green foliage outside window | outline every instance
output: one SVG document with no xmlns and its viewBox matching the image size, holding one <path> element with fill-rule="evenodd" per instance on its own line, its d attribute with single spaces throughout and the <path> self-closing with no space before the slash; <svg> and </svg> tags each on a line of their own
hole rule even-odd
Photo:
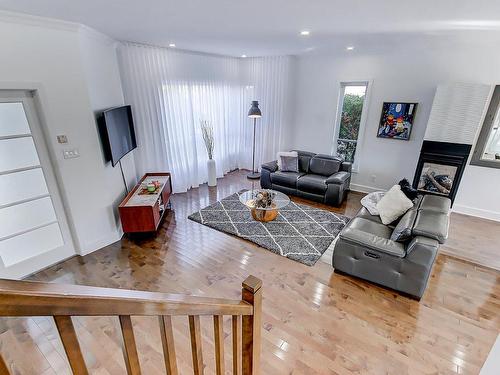
<svg viewBox="0 0 500 375">
<path fill-rule="evenodd" d="M 346 94 L 344 97 L 341 119 L 340 128 L 339 138 L 344 139 L 357 140 L 359 131 L 362 111 L 363 108 L 364 96 L 353 95 L 351 94 Z"/>
<path fill-rule="evenodd" d="M 353 163 L 356 149 L 356 142 L 358 138 L 361 118 L 364 100 L 364 95 L 361 96 L 349 94 L 345 94 L 343 103 L 340 126 L 337 151 L 338 154 L 344 156 L 345 160 Z"/>
</svg>

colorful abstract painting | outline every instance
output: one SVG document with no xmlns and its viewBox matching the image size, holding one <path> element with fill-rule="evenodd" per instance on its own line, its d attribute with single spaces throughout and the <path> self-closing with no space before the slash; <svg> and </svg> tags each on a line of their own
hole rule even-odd
<svg viewBox="0 0 500 375">
<path fill-rule="evenodd" d="M 406 103 L 384 102 L 379 126 L 377 134 L 378 137 L 405 140 L 409 140 L 417 107 L 417 103 Z"/>
</svg>

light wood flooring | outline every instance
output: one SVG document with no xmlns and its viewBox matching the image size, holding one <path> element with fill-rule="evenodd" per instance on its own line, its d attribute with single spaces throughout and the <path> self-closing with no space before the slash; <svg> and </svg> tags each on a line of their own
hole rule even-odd
<svg viewBox="0 0 500 375">
<path fill-rule="evenodd" d="M 75 257 L 32 276 L 31 280 L 181 293 L 218 297 L 240 298 L 242 279 L 251 274 L 263 279 L 262 374 L 478 374 L 500 329 L 500 272 L 441 254 L 437 258 L 427 290 L 420 303 L 391 291 L 351 277 L 335 274 L 330 266 L 320 261 L 311 267 L 283 258 L 253 244 L 187 220 L 187 216 L 194 211 L 243 188 L 252 186 L 243 172 L 233 172 L 219 182 L 219 187 L 209 189 L 205 186 L 173 197 L 174 212 L 169 213 L 157 236 L 128 238 L 84 257 Z M 19 374 L 69 374 L 63 349 L 51 318 L 0 319 L 0 351 L 7 361 L 14 363 Z M 120 333 L 118 319 L 78 317 L 75 322 L 86 361 L 93 374 L 124 374 L 125 370 L 120 345 Z M 453 214 L 451 235 L 446 251 L 464 254 L 492 248 L 490 242 L 500 244 L 500 224 L 488 222 L 488 235 L 474 219 Z M 157 319 L 133 317 L 133 321 L 144 374 L 163 374 L 164 370 Z M 192 374 L 187 319 L 173 318 L 180 374 Z M 214 374 L 213 327 L 210 320 L 202 318 L 205 374 Z M 348 201 L 337 211 L 351 217 L 359 207 L 360 194 L 350 193 Z M 230 368 L 230 319 L 226 316 L 224 329 L 226 334 L 226 368 Z"/>
</svg>

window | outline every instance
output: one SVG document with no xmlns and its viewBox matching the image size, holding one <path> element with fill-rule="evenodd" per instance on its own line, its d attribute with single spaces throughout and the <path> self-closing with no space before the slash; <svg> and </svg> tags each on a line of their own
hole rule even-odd
<svg viewBox="0 0 500 375">
<path fill-rule="evenodd" d="M 495 89 L 486 114 L 478 140 L 472 157 L 471 164 L 495 168 L 500 168 L 500 85 L 496 85 Z"/>
<path fill-rule="evenodd" d="M 364 82 L 357 82 L 341 83 L 338 108 L 340 109 L 337 114 L 334 145 L 334 152 L 344 157 L 346 161 L 353 162 L 355 171 L 357 169 L 356 156 L 356 150 L 363 128 L 365 116 L 365 103 L 368 86 L 368 82 Z"/>
</svg>

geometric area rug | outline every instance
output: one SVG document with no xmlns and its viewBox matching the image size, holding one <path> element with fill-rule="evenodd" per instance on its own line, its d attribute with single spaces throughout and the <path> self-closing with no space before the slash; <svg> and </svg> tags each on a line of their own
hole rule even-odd
<svg viewBox="0 0 500 375">
<path fill-rule="evenodd" d="M 215 229 L 250 241 L 277 254 L 310 266 L 314 265 L 321 257 L 349 220 L 346 216 L 309 206 L 291 202 L 285 207 L 279 210 L 279 214 L 274 221 L 263 223 L 253 219 L 249 209 L 239 201 L 239 196 L 235 193 L 190 215 L 189 219 Z"/>
</svg>

